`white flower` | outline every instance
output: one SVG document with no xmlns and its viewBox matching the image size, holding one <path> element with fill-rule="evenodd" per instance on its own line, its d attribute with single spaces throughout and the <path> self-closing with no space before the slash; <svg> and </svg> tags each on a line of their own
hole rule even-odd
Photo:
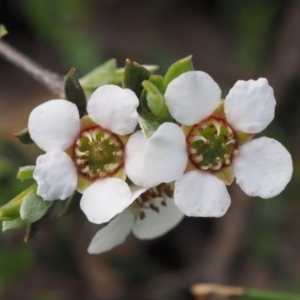
<svg viewBox="0 0 300 300">
<path fill-rule="evenodd" d="M 69 197 L 76 189 L 83 194 L 80 204 L 81 208 L 91 222 L 99 224 L 108 221 L 121 212 L 131 203 L 131 194 L 130 189 L 124 181 L 126 177 L 124 166 L 126 135 L 133 132 L 137 124 L 138 116 L 136 109 L 139 102 L 137 97 L 131 90 L 112 85 L 105 85 L 97 89 L 92 95 L 87 104 L 87 110 L 89 117 L 85 116 L 80 120 L 77 106 L 66 100 L 52 100 L 38 106 L 32 111 L 29 118 L 28 127 L 31 137 L 36 144 L 47 153 L 38 157 L 33 177 L 38 183 L 37 194 L 45 200 L 51 201 L 57 199 L 63 200 Z"/>
<path fill-rule="evenodd" d="M 167 185 L 163 185 L 146 191 L 146 188 L 131 186 L 132 194 L 132 199 L 137 199 L 132 206 L 126 209 L 118 215 L 103 228 L 98 231 L 93 238 L 88 248 L 88 252 L 91 254 L 99 254 L 110 250 L 116 246 L 124 242 L 126 238 L 131 232 L 139 239 L 152 239 L 161 236 L 169 231 L 177 225 L 182 220 L 184 216 L 174 203 L 174 199 L 166 194 L 168 187 Z"/>
<path fill-rule="evenodd" d="M 164 96 L 170 112 L 174 119 L 182 124 L 181 130 L 175 123 L 164 123 L 148 140 L 140 133 L 133 134 L 129 140 L 127 146 L 128 151 L 126 159 L 129 163 L 126 167 L 129 176 L 134 183 L 149 186 L 155 183 L 176 180 L 174 195 L 176 205 L 186 216 L 208 216 L 219 217 L 225 214 L 230 204 L 230 197 L 225 186 L 231 184 L 235 177 L 236 181 L 247 195 L 268 198 L 278 195 L 285 187 L 291 178 L 293 168 L 290 154 L 280 143 L 273 139 L 263 137 L 250 141 L 253 135 L 265 129 L 274 117 L 274 111 L 276 103 L 273 92 L 266 79 L 261 78 L 257 80 L 239 81 L 232 88 L 224 101 L 220 100 L 221 91 L 219 87 L 208 74 L 198 71 L 192 71 L 183 74 L 170 83 Z M 157 162 L 160 166 L 159 172 L 150 167 L 155 166 Z M 138 156 L 136 148 L 137 143 L 140 148 Z M 140 174 L 138 179 L 134 174 Z"/>
</svg>

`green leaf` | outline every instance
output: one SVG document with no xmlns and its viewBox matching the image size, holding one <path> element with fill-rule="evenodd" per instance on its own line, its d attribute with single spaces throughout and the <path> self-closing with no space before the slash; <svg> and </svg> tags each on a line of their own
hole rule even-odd
<svg viewBox="0 0 300 300">
<path fill-rule="evenodd" d="M 147 69 L 140 65 L 135 62 L 131 61 L 127 59 L 125 69 L 123 81 L 123 87 L 131 89 L 136 94 L 139 99 L 143 90 L 142 83 L 144 80 L 148 80 L 151 74 L 150 73 Z"/>
<path fill-rule="evenodd" d="M 2 231 L 4 232 L 9 230 L 18 228 L 23 227 L 29 224 L 27 222 L 23 220 L 19 217 L 13 220 L 7 221 L 3 221 L 2 224 Z"/>
<path fill-rule="evenodd" d="M 43 198 L 37 195 L 36 192 L 37 184 L 34 190 L 33 188 L 23 199 L 20 209 L 20 215 L 21 219 L 29 223 L 32 223 L 38 220 L 45 215 L 45 214 L 49 208 L 52 204 L 52 201 L 44 201 Z"/>
<path fill-rule="evenodd" d="M 35 169 L 36 166 L 23 166 L 25 167 L 20 167 L 17 174 L 17 178 L 21 180 L 25 180 L 30 179 L 33 177 L 33 173 Z"/>
<path fill-rule="evenodd" d="M 159 89 L 153 84 L 150 81 L 146 80 L 141 83 L 147 92 L 147 97 L 146 95 L 147 101 L 147 105 L 150 110 L 155 116 L 159 116 L 164 106 L 165 102 L 164 98 Z"/>
<path fill-rule="evenodd" d="M 83 117 L 86 112 L 86 106 L 87 104 L 85 94 L 78 80 L 75 69 L 71 68 L 69 72 L 65 77 L 64 84 L 65 98 L 76 105 L 79 111 L 80 118 Z"/>
<path fill-rule="evenodd" d="M 10 201 L 1 207 L 0 208 L 0 220 L 5 221 L 9 221 L 19 217 L 20 216 L 20 212 L 19 211 L 22 204 L 23 199 L 29 194 L 30 194 L 34 191 L 35 192 L 37 187 L 36 183 L 31 186 L 22 192 Z"/>
<path fill-rule="evenodd" d="M 35 142 L 31 139 L 31 137 L 27 128 L 24 128 L 24 129 L 14 134 L 14 136 L 18 138 L 21 143 L 26 144 L 31 144 Z"/>
<path fill-rule="evenodd" d="M 122 83 L 125 70 L 125 67 L 121 68 L 118 68 L 115 73 L 114 76 L 114 77 L 110 83 L 113 84 L 120 84 Z M 157 70 L 159 69 L 159 66 L 157 65 L 143 65 L 141 66 L 145 68 L 152 74 Z"/>
<path fill-rule="evenodd" d="M 82 196 L 83 195 L 76 191 L 75 191 L 71 197 L 69 197 L 63 210 L 59 215 L 59 217 L 63 217 L 67 215 L 76 211 L 79 207 L 80 200 Z"/>
<path fill-rule="evenodd" d="M 115 59 L 111 59 L 106 62 L 90 72 L 80 79 L 79 80 L 80 83 L 84 90 L 94 90 L 100 86 L 111 83 L 113 81 L 116 71 L 117 64 Z"/>
<path fill-rule="evenodd" d="M 145 113 L 140 113 L 139 118 L 139 122 L 146 136 L 146 137 L 150 137 L 158 128 L 160 125 L 166 122 L 173 122 L 173 118 L 169 115 L 167 115 L 164 117 L 157 120 L 152 117 L 152 116 L 144 114 Z"/>
<path fill-rule="evenodd" d="M 0 27 L 0 38 L 1 38 L 7 34 L 8 32 L 5 27 L 5 26 L 1 24 Z"/>
<path fill-rule="evenodd" d="M 182 74 L 186 72 L 191 71 L 193 70 L 192 57 L 191 55 L 178 61 L 171 65 L 167 72 L 165 76 L 164 83 L 164 89 L 166 89 L 170 82 L 181 75 Z"/>
<path fill-rule="evenodd" d="M 28 224 L 24 239 L 25 242 L 27 242 L 31 239 L 32 239 L 35 234 L 37 233 L 45 221 L 49 218 L 53 211 L 56 203 L 52 201 L 50 205 L 51 205 L 47 212 L 38 220 L 36 222 Z"/>
</svg>

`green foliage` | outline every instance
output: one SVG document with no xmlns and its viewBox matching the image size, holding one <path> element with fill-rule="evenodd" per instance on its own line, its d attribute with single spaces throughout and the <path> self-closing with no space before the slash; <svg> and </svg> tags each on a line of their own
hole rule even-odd
<svg viewBox="0 0 300 300">
<path fill-rule="evenodd" d="M 143 89 L 142 84 L 143 81 L 148 80 L 151 74 L 146 68 L 142 66 L 135 62 L 128 60 L 126 60 L 126 64 L 124 74 L 123 83 L 123 87 L 131 89 L 136 94 L 139 99 L 140 97 Z"/>
<path fill-rule="evenodd" d="M 117 67 L 116 61 L 115 59 L 111 59 L 102 64 L 81 78 L 80 79 L 79 81 L 84 90 L 92 92 L 97 88 L 102 85 L 108 84 L 115 80 L 116 69 Z"/>
<path fill-rule="evenodd" d="M 192 57 L 191 55 L 178 61 L 171 65 L 166 74 L 164 80 L 164 89 L 166 90 L 167 87 L 171 81 L 178 77 L 182 74 L 186 72 L 191 71 L 193 70 Z"/>
<path fill-rule="evenodd" d="M 141 83 L 147 92 L 147 97 L 146 95 L 147 101 L 147 105 L 150 110 L 155 116 L 159 116 L 162 111 L 164 107 L 165 101 L 163 96 L 159 89 L 152 83 L 148 80 L 146 80 Z"/>
<path fill-rule="evenodd" d="M 0 24 L 0 39 L 8 33 L 5 27 L 5 26 Z"/>
<path fill-rule="evenodd" d="M 23 221 L 30 223 L 32 223 L 38 220 L 42 217 L 44 216 L 44 215 L 53 203 L 52 201 L 44 201 L 41 197 L 36 194 L 36 190 L 37 186 L 35 183 L 35 188 L 33 189 L 28 193 L 26 195 L 23 199 L 22 202 L 20 209 L 20 216 Z"/>
<path fill-rule="evenodd" d="M 21 143 L 26 144 L 31 144 L 35 142 L 31 139 L 31 138 L 30 134 L 28 130 L 28 128 L 24 128 L 24 129 L 16 133 L 15 132 L 15 137 L 17 137 Z"/>
<path fill-rule="evenodd" d="M 86 98 L 83 90 L 78 80 L 75 69 L 71 67 L 71 69 L 65 78 L 64 83 L 65 98 L 76 105 L 78 109 L 80 117 L 80 118 L 83 117 L 86 112 Z"/>
<path fill-rule="evenodd" d="M 2 223 L 2 231 L 5 232 L 9 230 L 23 227 L 29 224 L 27 222 L 23 220 L 19 217 L 16 218 L 12 220 L 4 221 Z"/>
<path fill-rule="evenodd" d="M 25 167 L 20 167 L 17 174 L 17 178 L 21 180 L 25 180 L 30 179 L 33 177 L 33 173 L 35 169 L 35 166 L 23 166 Z"/>
</svg>

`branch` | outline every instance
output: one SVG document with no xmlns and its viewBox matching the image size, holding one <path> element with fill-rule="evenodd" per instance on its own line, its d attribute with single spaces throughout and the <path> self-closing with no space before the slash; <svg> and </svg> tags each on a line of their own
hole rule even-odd
<svg viewBox="0 0 300 300">
<path fill-rule="evenodd" d="M 63 97 L 64 93 L 63 86 L 63 76 L 51 72 L 45 69 L 25 55 L 20 52 L 2 40 L 0 40 L 0 55 L 5 59 L 24 71 L 37 81 L 43 85 L 53 93 L 59 97 Z"/>
</svg>

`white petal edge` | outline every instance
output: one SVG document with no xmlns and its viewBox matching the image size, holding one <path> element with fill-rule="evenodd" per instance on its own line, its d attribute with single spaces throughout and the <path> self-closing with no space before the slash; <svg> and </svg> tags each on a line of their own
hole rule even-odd
<svg viewBox="0 0 300 300">
<path fill-rule="evenodd" d="M 168 206 L 162 206 L 161 204 L 162 198 L 154 198 L 154 204 L 159 207 L 159 213 L 156 212 L 150 209 L 144 211 L 146 215 L 142 221 L 139 217 L 134 224 L 133 229 L 133 233 L 137 238 L 142 239 L 151 239 L 159 237 L 165 234 L 176 226 L 183 219 L 184 215 L 177 207 L 174 202 L 174 199 L 166 197 L 165 199 Z"/>
<path fill-rule="evenodd" d="M 134 131 L 137 125 L 138 117 L 137 108 L 139 104 L 139 101 L 134 92 L 129 89 L 124 89 L 114 85 L 105 85 L 98 88 L 92 95 L 87 104 L 87 110 L 90 118 L 102 127 L 120 135 L 125 135 Z"/>
<path fill-rule="evenodd" d="M 116 178 L 107 178 L 96 181 L 84 191 L 83 195 L 80 202 L 80 206 L 82 210 L 85 214 L 90 222 L 97 224 L 105 223 L 109 221 L 118 214 L 120 213 L 131 204 L 131 192 L 127 183 L 120 179 Z"/>
<path fill-rule="evenodd" d="M 290 180 L 292 175 L 293 169 L 292 159 L 290 154 L 282 144 L 273 139 L 265 137 L 259 138 L 249 142 L 239 148 L 239 154 L 235 159 L 233 165 L 237 183 L 248 196 L 259 196 L 262 198 L 270 198 L 275 196 L 282 192 Z"/>
<path fill-rule="evenodd" d="M 58 150 L 54 150 L 48 152 L 45 154 L 38 157 L 36 163 L 36 167 L 33 174 L 33 177 L 36 181 L 38 185 L 37 191 L 37 195 L 41 196 L 44 200 L 48 200 L 50 201 L 59 199 L 64 200 L 70 196 L 75 191 L 77 184 L 77 170 L 72 160 L 65 152 Z"/>
<path fill-rule="evenodd" d="M 135 218 L 133 214 L 130 209 L 126 209 L 118 215 L 103 228 L 99 230 L 93 238 L 88 248 L 88 254 L 100 254 L 104 252 L 108 251 L 112 249 L 118 245 L 123 243 L 131 231 Z"/>
<path fill-rule="evenodd" d="M 144 148 L 144 165 L 147 172 L 147 177 L 155 179 L 160 183 L 168 183 L 179 179 L 182 175 L 187 166 L 188 158 L 186 142 L 184 134 L 181 128 L 177 125 L 173 123 L 163 123 L 158 129 L 147 141 Z"/>
<path fill-rule="evenodd" d="M 34 142 L 44 151 L 59 150 L 65 150 L 74 143 L 75 139 L 79 132 L 80 128 L 80 119 L 77 107 L 72 103 L 65 100 L 57 99 L 48 101 L 36 107 L 30 114 L 28 124 L 29 133 Z"/>
<path fill-rule="evenodd" d="M 218 85 L 207 73 L 199 71 L 191 71 L 182 74 L 171 82 L 168 86 L 165 95 L 166 103 L 172 116 L 180 123 L 186 125 L 193 125 L 198 123 L 211 115 L 218 105 L 221 95 L 221 91 Z"/>
<path fill-rule="evenodd" d="M 207 172 L 202 172 L 197 170 L 193 170 L 184 174 L 180 179 L 175 182 L 175 188 L 174 195 L 175 203 L 177 206 L 185 215 L 195 217 L 220 217 L 225 214 L 231 202 L 228 192 L 224 183 L 213 175 Z"/>
<path fill-rule="evenodd" d="M 224 106 L 227 120 L 235 129 L 248 133 L 258 133 L 267 127 L 274 117 L 276 101 L 274 97 L 274 93 L 272 87 L 269 86 L 268 81 L 264 78 L 259 78 L 261 79 L 247 81 L 239 80 L 232 88 L 226 98 Z"/>
</svg>

